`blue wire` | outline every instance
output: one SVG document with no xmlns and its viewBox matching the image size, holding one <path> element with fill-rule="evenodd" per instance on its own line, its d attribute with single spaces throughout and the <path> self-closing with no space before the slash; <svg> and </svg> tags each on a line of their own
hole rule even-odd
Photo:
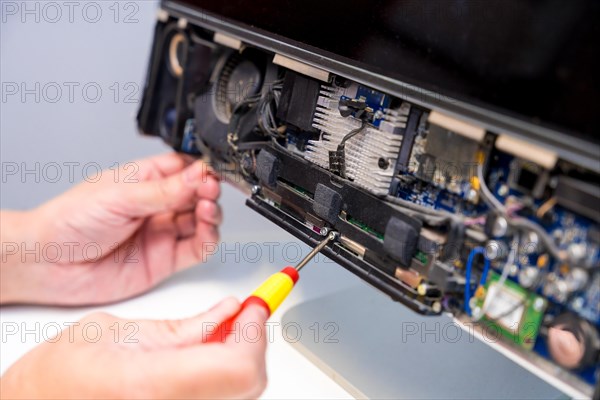
<svg viewBox="0 0 600 400">
<path fill-rule="evenodd" d="M 489 270 L 490 266 L 490 261 L 485 255 L 485 249 L 481 247 L 474 247 L 471 251 L 468 257 L 466 268 L 465 277 L 464 304 L 464 310 L 470 317 L 471 311 L 469 303 L 471 297 L 470 293 L 472 288 L 470 287 L 472 266 L 475 255 L 480 254 L 484 257 L 484 269 L 479 284 L 481 285 L 485 284 Z"/>
</svg>

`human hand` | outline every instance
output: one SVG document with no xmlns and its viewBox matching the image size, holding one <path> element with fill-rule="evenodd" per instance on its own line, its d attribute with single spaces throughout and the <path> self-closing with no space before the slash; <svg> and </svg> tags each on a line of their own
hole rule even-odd
<svg viewBox="0 0 600 400">
<path fill-rule="evenodd" d="M 218 181 L 205 164 L 199 161 L 187 166 L 182 158 L 173 153 L 125 164 L 121 169 L 103 171 L 97 178 L 91 178 L 34 210 L 29 212 L 14 214 L 3 212 L 2 217 L 2 303 L 39 303 L 63 305 L 95 304 L 115 301 L 142 293 L 177 271 L 201 262 L 209 245 L 213 246 L 219 238 L 217 227 L 222 221 L 221 211 L 216 202 L 220 191 Z M 7 244 L 14 243 L 20 251 L 12 251 Z"/>
<path fill-rule="evenodd" d="M 249 305 L 237 317 L 239 332 L 247 332 L 248 338 L 241 334 L 228 336 L 226 343 L 201 343 L 205 328 L 225 321 L 240 311 L 240 303 L 234 299 L 226 299 L 210 310 L 193 318 L 175 321 L 125 320 L 103 313 L 92 314 L 62 333 L 56 341 L 44 343 L 31 351 L 9 368 L 1 379 L 1 398 L 40 398 L 65 399 L 100 398 L 104 399 L 123 398 L 163 399 L 170 398 L 257 398 L 266 386 L 265 353 L 267 340 L 264 323 L 268 315 L 262 307 Z M 88 335 L 83 327 L 97 324 L 101 329 L 87 329 Z"/>
</svg>

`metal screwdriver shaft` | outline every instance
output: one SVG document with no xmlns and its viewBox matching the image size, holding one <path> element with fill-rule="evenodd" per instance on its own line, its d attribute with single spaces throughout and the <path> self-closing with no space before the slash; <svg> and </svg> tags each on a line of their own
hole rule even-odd
<svg viewBox="0 0 600 400">
<path fill-rule="evenodd" d="M 242 310 L 249 305 L 256 305 L 261 307 L 266 310 L 269 316 L 275 311 L 292 290 L 299 278 L 298 271 L 301 269 L 311 260 L 329 243 L 338 239 L 339 235 L 336 231 L 332 231 L 295 267 L 288 266 L 279 272 L 272 275 L 247 298 L 242 305 Z M 204 343 L 217 342 L 224 342 L 229 332 L 232 332 L 237 314 L 228 320 L 220 324 L 216 330 L 211 332 L 202 339 Z"/>
<path fill-rule="evenodd" d="M 328 234 L 326 238 L 322 241 L 302 260 L 296 265 L 295 270 L 299 271 L 311 260 L 329 243 L 336 240 L 339 235 L 337 232 L 333 231 Z"/>
</svg>

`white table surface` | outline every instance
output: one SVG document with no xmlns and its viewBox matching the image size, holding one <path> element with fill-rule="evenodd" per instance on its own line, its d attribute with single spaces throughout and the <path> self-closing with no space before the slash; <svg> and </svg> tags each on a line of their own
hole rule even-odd
<svg viewBox="0 0 600 400">
<path fill-rule="evenodd" d="M 263 279 L 284 266 L 285 260 L 296 261 L 299 248 L 305 255 L 309 248 L 295 240 L 292 236 L 243 206 L 244 196 L 233 189 L 225 187 L 223 195 L 226 199 L 224 208 L 225 222 L 221 233 L 228 249 L 234 249 L 238 242 L 241 255 L 240 262 L 236 263 L 237 254 L 222 252 L 214 255 L 205 263 L 178 274 L 144 295 L 116 304 L 98 307 L 70 308 L 28 306 L 10 306 L 0 308 L 0 318 L 3 326 L 14 323 L 32 330 L 38 321 L 41 327 L 51 322 L 61 325 L 66 322 L 74 322 L 90 312 L 102 310 L 123 318 L 173 319 L 191 316 L 204 311 L 221 298 L 232 295 L 243 300 Z M 267 362 L 269 382 L 263 398 L 350 398 L 349 394 L 300 354 L 285 340 L 280 325 L 275 325 L 274 334 L 268 349 Z M 288 299 L 272 317 L 270 321 L 279 322 L 283 313 L 290 307 L 305 300 L 361 283 L 358 279 L 329 260 L 321 257 L 318 261 L 304 269 L 302 278 Z M 0 368 L 2 372 L 37 344 L 35 335 L 28 334 L 23 341 L 20 335 L 7 335 L 3 332 L 1 345 Z M 269 246 L 273 249 L 273 266 L 269 262 Z M 260 247 L 262 254 L 261 259 L 254 262 L 250 261 L 256 258 Z M 281 246 L 264 244 L 267 242 L 280 242 Z M 242 261 L 244 252 L 250 262 Z"/>
</svg>

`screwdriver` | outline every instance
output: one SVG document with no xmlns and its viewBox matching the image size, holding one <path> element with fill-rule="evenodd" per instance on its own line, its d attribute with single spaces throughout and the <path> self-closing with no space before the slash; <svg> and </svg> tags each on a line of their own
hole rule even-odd
<svg viewBox="0 0 600 400">
<path fill-rule="evenodd" d="M 265 309 L 270 317 L 290 293 L 299 278 L 298 272 L 310 261 L 328 244 L 338 239 L 339 235 L 338 232 L 330 231 L 324 240 L 323 240 L 303 259 L 295 267 L 287 266 L 279 272 L 272 275 L 259 286 L 242 304 L 240 311 L 235 315 L 217 327 L 214 331 L 207 333 L 203 340 L 204 343 L 224 342 L 228 333 L 233 332 L 236 317 L 249 305 L 254 304 L 259 305 Z"/>
</svg>

